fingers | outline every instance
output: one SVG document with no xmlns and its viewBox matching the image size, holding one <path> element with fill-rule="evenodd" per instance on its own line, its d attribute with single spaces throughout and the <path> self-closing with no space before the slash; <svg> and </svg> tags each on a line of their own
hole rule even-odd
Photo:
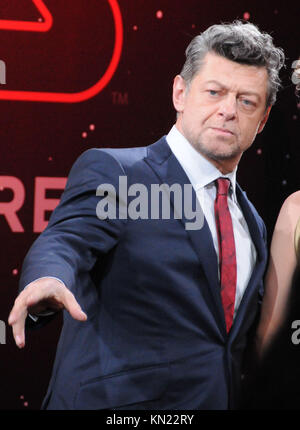
<svg viewBox="0 0 300 430">
<path fill-rule="evenodd" d="M 13 308 L 9 316 L 8 323 L 12 326 L 13 334 L 16 344 L 19 348 L 23 348 L 25 345 L 25 321 L 28 314 L 26 305 L 24 306 L 26 299 L 22 293 L 16 300 Z"/>
<path fill-rule="evenodd" d="M 16 320 L 10 318 L 9 323 L 12 327 L 14 339 L 16 344 L 19 348 L 23 348 L 25 345 L 25 331 L 24 326 L 25 328 L 25 321 L 27 316 L 27 312 L 25 316 L 24 314 L 21 316 Z"/>
<path fill-rule="evenodd" d="M 63 303 L 65 308 L 70 314 L 73 318 L 79 321 L 85 321 L 87 320 L 87 316 L 82 310 L 80 306 L 76 300 L 73 294 L 66 287 L 64 291 Z"/>
</svg>

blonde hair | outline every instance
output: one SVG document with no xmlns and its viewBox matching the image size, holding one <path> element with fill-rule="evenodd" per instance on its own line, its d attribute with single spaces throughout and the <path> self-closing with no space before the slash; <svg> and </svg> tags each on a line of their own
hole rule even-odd
<svg viewBox="0 0 300 430">
<path fill-rule="evenodd" d="M 296 79 L 296 94 L 299 98 L 300 96 L 300 58 L 299 58 L 297 63 L 296 64 L 295 70 L 294 72 Z"/>
</svg>

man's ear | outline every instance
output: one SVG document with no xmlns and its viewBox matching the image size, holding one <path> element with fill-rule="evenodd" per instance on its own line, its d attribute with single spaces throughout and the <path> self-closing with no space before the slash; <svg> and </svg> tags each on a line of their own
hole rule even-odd
<svg viewBox="0 0 300 430">
<path fill-rule="evenodd" d="M 185 102 L 185 97 L 186 83 L 184 79 L 179 75 L 178 75 L 174 78 L 173 87 L 173 104 L 177 112 L 182 112 L 184 108 Z"/>
<path fill-rule="evenodd" d="M 270 112 L 272 106 L 270 105 L 267 109 L 261 122 L 260 123 L 257 134 L 259 134 L 263 129 L 268 119 Z"/>
</svg>

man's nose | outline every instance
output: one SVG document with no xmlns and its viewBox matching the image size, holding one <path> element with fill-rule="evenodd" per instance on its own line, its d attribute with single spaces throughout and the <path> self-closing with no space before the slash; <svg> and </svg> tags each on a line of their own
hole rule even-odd
<svg viewBox="0 0 300 430">
<path fill-rule="evenodd" d="M 224 117 L 225 120 L 231 120 L 236 118 L 237 114 L 237 101 L 235 96 L 233 95 L 227 95 L 227 96 L 223 98 L 220 102 L 219 106 L 218 113 L 220 116 Z"/>
</svg>

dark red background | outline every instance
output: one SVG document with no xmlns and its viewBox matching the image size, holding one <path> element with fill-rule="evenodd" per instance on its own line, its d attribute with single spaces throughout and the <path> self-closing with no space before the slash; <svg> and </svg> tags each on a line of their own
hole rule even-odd
<svg viewBox="0 0 300 430">
<path fill-rule="evenodd" d="M 0 176 L 15 176 L 23 182 L 26 192 L 25 203 L 17 214 L 24 228 L 24 233 L 12 233 L 4 216 L 0 214 L 1 254 L 0 276 L 1 284 L 0 319 L 6 322 L 17 293 L 19 274 L 24 256 L 37 235 L 33 230 L 34 181 L 36 176 L 65 177 L 76 158 L 85 150 L 92 147 L 128 147 L 148 145 L 169 131 L 175 120 L 175 113 L 171 102 L 172 80 L 182 67 L 185 49 L 191 38 L 212 24 L 240 19 L 248 12 L 252 22 L 273 35 L 276 45 L 283 47 L 287 56 L 286 67 L 282 72 L 283 86 L 266 128 L 242 159 L 238 173 L 239 181 L 263 217 L 271 235 L 278 211 L 285 197 L 299 188 L 300 149 L 299 144 L 299 110 L 291 81 L 291 64 L 300 54 L 298 5 L 292 1 L 237 0 L 228 2 L 221 0 L 202 1 L 196 0 L 119 0 L 124 29 L 124 39 L 121 60 L 113 77 L 103 91 L 87 101 L 73 104 L 8 101 L 0 100 L 0 125 L 1 147 Z M 72 92 L 83 90 L 94 84 L 104 73 L 112 54 L 114 43 L 114 24 L 108 0 L 44 0 L 53 16 L 53 26 L 49 32 L 39 33 L 0 30 L 0 59 L 5 61 L 7 68 L 7 84 L 0 86 L 0 90 L 54 91 Z M 47 388 L 59 333 L 61 321 L 59 317 L 42 330 L 28 333 L 26 348 L 20 351 L 15 346 L 8 324 L 6 345 L 0 345 L 1 359 L 0 409 L 38 409 Z M 0 19 L 38 21 L 40 14 L 30 0 L 0 0 Z M 0 202 L 12 200 L 12 192 L 3 189 L 0 193 Z M 162 11 L 162 18 L 157 18 L 157 11 Z M 59 195 L 51 192 L 49 198 Z M 92 123 L 96 129 L 89 129 Z"/>
</svg>

